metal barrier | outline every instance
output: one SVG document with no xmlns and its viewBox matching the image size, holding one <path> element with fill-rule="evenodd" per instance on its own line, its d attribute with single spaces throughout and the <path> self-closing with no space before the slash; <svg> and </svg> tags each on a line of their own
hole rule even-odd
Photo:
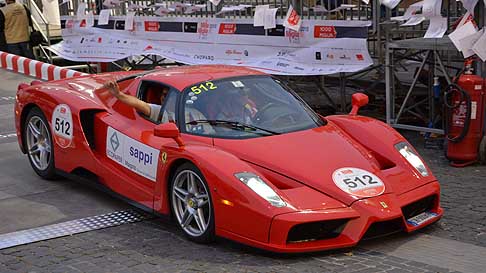
<svg viewBox="0 0 486 273">
<path fill-rule="evenodd" d="M 443 134 L 443 121 L 441 96 L 434 95 L 433 88 L 434 77 L 439 77 L 443 89 L 461 69 L 463 65 L 464 59 L 462 55 L 451 42 L 447 36 L 440 39 L 428 39 L 422 38 L 429 24 L 423 23 L 417 26 L 405 28 L 394 25 L 388 25 L 386 29 L 386 59 L 386 121 L 394 127 L 425 132 Z M 447 17 L 448 25 L 448 33 L 452 32 L 459 21 L 466 11 L 463 7 L 461 2 L 447 1 L 443 3 L 442 15 Z M 484 7 L 482 1 L 476 11 L 477 18 L 484 16 Z M 406 71 L 411 78 L 407 79 L 398 75 Z"/>
</svg>

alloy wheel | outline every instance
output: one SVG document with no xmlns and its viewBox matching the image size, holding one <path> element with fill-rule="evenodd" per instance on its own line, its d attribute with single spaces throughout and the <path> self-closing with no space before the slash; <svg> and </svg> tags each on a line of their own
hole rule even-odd
<svg viewBox="0 0 486 273">
<path fill-rule="evenodd" d="M 190 236 L 197 237 L 205 233 L 211 220 L 211 205 L 209 198 L 208 190 L 204 182 L 198 174 L 191 170 L 184 170 L 179 172 L 174 181 L 172 189 L 172 204 L 175 216 L 183 230 Z"/>
<path fill-rule="evenodd" d="M 52 148 L 49 132 L 47 126 L 41 118 L 37 116 L 32 116 L 27 124 L 26 133 L 27 151 L 31 161 L 37 169 L 42 171 L 46 170 L 49 166 L 51 158 L 51 146 Z"/>
</svg>

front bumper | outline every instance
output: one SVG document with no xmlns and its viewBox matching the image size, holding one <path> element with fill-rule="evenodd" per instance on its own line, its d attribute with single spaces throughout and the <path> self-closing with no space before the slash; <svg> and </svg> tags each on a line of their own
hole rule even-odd
<svg viewBox="0 0 486 273">
<path fill-rule="evenodd" d="M 261 242 L 242 237 L 224 230 L 221 235 L 253 246 L 275 252 L 308 252 L 350 247 L 355 245 L 364 237 L 368 237 L 369 234 L 380 235 L 386 235 L 387 229 L 383 228 L 384 233 L 380 234 L 380 230 L 388 224 L 398 226 L 399 231 L 411 232 L 422 228 L 440 219 L 444 210 L 439 206 L 440 187 L 437 180 L 400 195 L 387 194 L 357 201 L 347 208 L 302 211 L 278 215 L 273 218 L 270 229 L 268 242 Z M 289 231 L 295 226 L 300 224 L 336 220 L 338 219 L 348 219 L 339 234 L 334 238 L 288 242 Z M 407 222 L 403 212 L 405 207 L 418 202 L 428 197 L 436 197 L 428 210 L 436 215 L 419 225 L 413 225 Z"/>
</svg>

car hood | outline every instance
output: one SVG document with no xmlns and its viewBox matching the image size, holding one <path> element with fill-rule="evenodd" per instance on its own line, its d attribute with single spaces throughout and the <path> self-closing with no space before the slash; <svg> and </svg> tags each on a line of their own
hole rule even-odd
<svg viewBox="0 0 486 273">
<path fill-rule="evenodd" d="M 227 151 L 250 163 L 255 164 L 296 180 L 312 188 L 328 195 L 348 205 L 360 198 L 348 194 L 335 185 L 332 178 L 333 172 L 340 168 L 349 167 L 363 169 L 377 175 L 386 184 L 379 166 L 368 151 L 333 123 L 329 122 L 326 126 L 307 130 L 272 136 L 241 140 L 221 139 L 214 139 L 214 145 Z M 391 190 L 385 187 L 385 193 Z"/>
</svg>

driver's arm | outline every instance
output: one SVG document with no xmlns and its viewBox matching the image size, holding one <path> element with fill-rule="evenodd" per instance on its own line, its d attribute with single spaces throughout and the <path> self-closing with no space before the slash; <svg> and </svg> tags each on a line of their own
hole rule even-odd
<svg viewBox="0 0 486 273">
<path fill-rule="evenodd" d="M 151 112 L 151 108 L 149 104 L 133 96 L 124 93 L 120 91 L 118 84 L 114 81 L 110 81 L 104 85 L 104 88 L 108 89 L 110 93 L 120 101 L 134 108 L 139 112 L 147 116 L 150 116 Z"/>
</svg>

